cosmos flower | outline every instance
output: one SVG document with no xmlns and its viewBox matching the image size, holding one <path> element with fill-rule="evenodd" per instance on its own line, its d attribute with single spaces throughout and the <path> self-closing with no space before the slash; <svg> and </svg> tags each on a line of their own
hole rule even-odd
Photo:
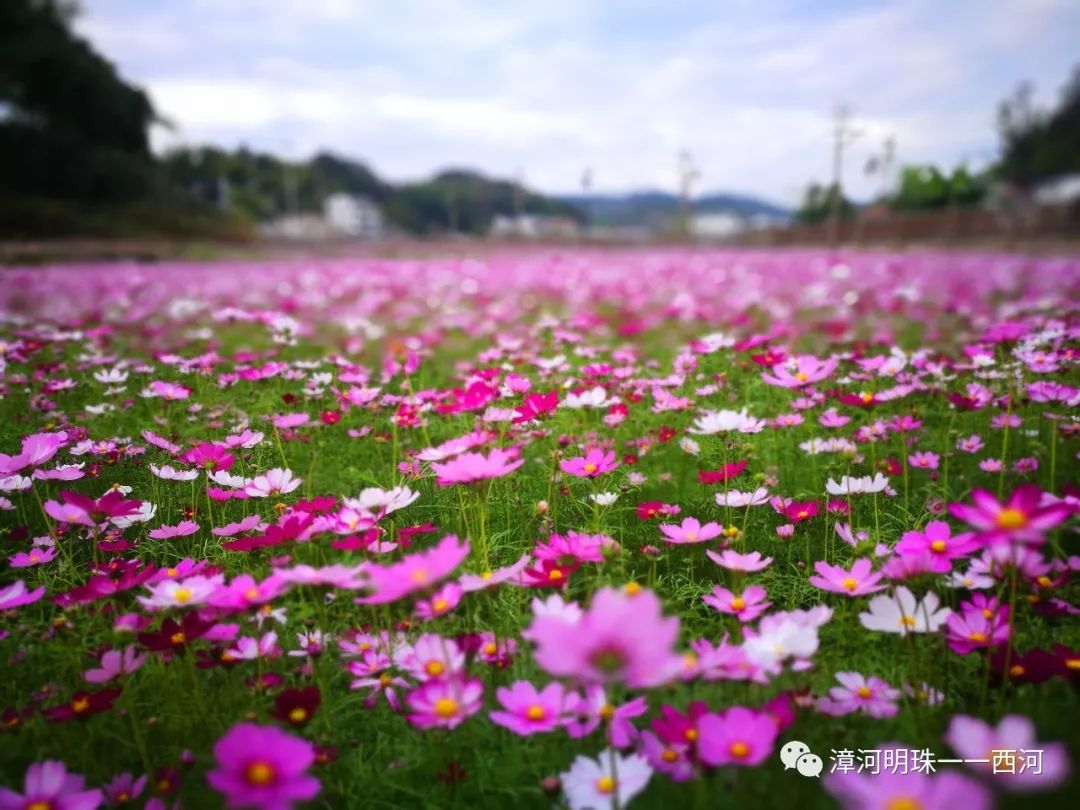
<svg viewBox="0 0 1080 810">
<path fill-rule="evenodd" d="M 828 479 L 826 486 L 827 493 L 835 496 L 861 494 L 870 494 L 884 491 L 888 486 L 888 480 L 881 472 L 872 477 L 868 476 L 855 478 L 847 476 L 843 476 L 838 484 L 832 478 Z"/>
<path fill-rule="evenodd" d="M 460 542 L 456 536 L 448 535 L 432 548 L 413 554 L 406 555 L 401 561 L 384 566 L 373 564 L 364 569 L 373 593 L 356 599 L 358 604 L 380 604 L 395 601 L 416 591 L 431 587 L 447 577 L 468 556 L 470 549 L 468 541 Z"/>
<path fill-rule="evenodd" d="M 1017 792 L 1049 790 L 1057 787 L 1067 780 L 1070 774 L 1070 763 L 1066 747 L 1063 743 L 1038 741 L 1034 724 L 1027 716 L 1012 714 L 1002 718 L 996 726 L 991 726 L 977 718 L 965 715 L 953 715 L 945 735 L 945 740 L 958 756 L 964 758 L 972 770 L 988 779 L 993 785 Z M 993 767 L 997 752 L 1009 752 L 1016 759 L 1014 767 Z M 1025 752 L 1040 751 L 1040 767 L 1026 767 Z M 991 762 L 975 762 L 981 759 Z"/>
<path fill-rule="evenodd" d="M 26 584 L 23 580 L 18 580 L 8 586 L 0 589 L 0 611 L 12 610 L 36 602 L 44 596 L 46 588 L 42 586 L 32 591 L 28 591 Z"/>
<path fill-rule="evenodd" d="M 879 584 L 883 575 L 879 572 L 872 572 L 872 562 L 864 557 L 854 561 L 850 570 L 837 565 L 832 565 L 820 560 L 815 563 L 816 575 L 810 577 L 810 583 L 821 589 L 853 597 L 884 590 L 885 585 Z"/>
<path fill-rule="evenodd" d="M 622 755 L 607 750 L 599 753 L 596 760 L 582 755 L 577 756 L 568 770 L 559 776 L 570 810 L 597 810 L 610 807 L 626 807 L 629 801 L 646 787 L 652 775 L 652 769 L 644 758 L 638 754 Z"/>
<path fill-rule="evenodd" d="M 952 503 L 948 506 L 950 514 L 975 528 L 975 539 L 985 544 L 1016 542 L 1036 545 L 1044 542 L 1047 531 L 1068 519 L 1072 510 L 1068 505 L 1060 502 L 1043 504 L 1043 491 L 1035 484 L 1024 484 L 1017 488 L 1004 503 L 998 501 L 996 497 L 985 490 L 976 489 L 971 492 L 972 504 Z"/>
<path fill-rule="evenodd" d="M 710 522 L 703 525 L 697 519 L 690 517 L 684 519 L 681 525 L 667 524 L 661 524 L 659 528 L 662 533 L 666 542 L 673 544 L 689 544 L 706 542 L 720 536 L 723 532 L 723 527 L 715 522 Z"/>
<path fill-rule="evenodd" d="M 713 589 L 711 593 L 701 598 L 705 603 L 722 613 L 736 616 L 740 622 L 748 622 L 753 620 L 770 607 L 772 603 L 766 600 L 766 588 L 756 585 L 748 585 L 741 593 L 736 594 L 725 588 L 718 586 Z"/>
<path fill-rule="evenodd" d="M 856 712 L 860 712 L 876 718 L 893 717 L 899 710 L 896 702 L 900 696 L 900 690 L 893 688 L 881 678 L 874 676 L 867 677 L 855 672 L 836 672 L 836 680 L 841 684 L 829 690 L 828 697 L 821 697 L 818 702 L 818 710 L 824 714 L 839 716 Z"/>
<path fill-rule="evenodd" d="M 556 681 L 539 690 L 529 681 L 516 681 L 508 687 L 501 687 L 496 690 L 496 698 L 503 710 L 491 712 L 489 716 L 493 723 L 504 727 L 521 736 L 528 736 L 533 734 L 552 731 L 560 726 L 563 719 L 565 695 L 564 687 Z"/>
<path fill-rule="evenodd" d="M 913 531 L 905 532 L 895 547 L 896 554 L 907 557 L 916 557 L 927 554 L 930 561 L 929 570 L 938 573 L 945 573 L 951 570 L 952 560 L 968 555 L 979 548 L 980 544 L 971 532 L 952 536 L 950 526 L 943 521 L 930 521 L 922 531 Z"/>
<path fill-rule="evenodd" d="M 854 771 L 830 772 L 822 780 L 825 790 L 837 800 L 843 810 L 950 810 L 960 807 L 970 810 L 991 810 L 994 805 L 993 795 L 990 789 L 957 771 L 945 770 L 930 774 L 910 769 L 894 773 L 886 768 L 876 773 Z M 883 750 L 897 745 L 878 746 Z"/>
<path fill-rule="evenodd" d="M 521 467 L 524 463 L 515 449 L 506 450 L 494 447 L 487 456 L 477 453 L 464 453 L 444 463 L 432 463 L 431 466 L 436 475 L 436 481 L 439 486 L 449 486 L 502 477 Z"/>
<path fill-rule="evenodd" d="M 309 801 L 319 794 L 321 787 L 319 781 L 306 773 L 315 760 L 315 749 L 309 742 L 272 726 L 262 726 L 251 723 L 238 723 L 223 735 L 214 746 L 215 767 L 206 774 L 207 783 L 224 796 L 228 807 L 251 807 L 263 810 L 290 810 L 296 803 Z"/>
<path fill-rule="evenodd" d="M 735 705 L 719 714 L 708 713 L 697 720 L 698 733 L 697 746 L 701 761 L 712 766 L 730 765 L 745 766 L 757 766 L 771 755 L 779 729 L 774 719 L 769 715 Z"/>
<path fill-rule="evenodd" d="M 274 468 L 261 475 L 256 477 L 246 485 L 244 491 L 248 496 L 257 498 L 272 497 L 289 493 L 297 489 L 302 483 L 302 479 L 295 477 L 290 469 Z"/>
<path fill-rule="evenodd" d="M 68 772 L 64 763 L 56 760 L 46 760 L 29 765 L 24 777 L 22 794 L 0 786 L 0 809 L 5 810 L 97 810 L 105 799 L 100 789 L 86 789 L 84 776 Z"/>
<path fill-rule="evenodd" d="M 483 684 L 478 680 L 454 675 L 444 678 L 436 678 L 425 681 L 406 696 L 406 704 L 409 708 L 408 721 L 419 728 L 443 727 L 452 730 L 483 707 Z"/>
<path fill-rule="evenodd" d="M 639 588 L 631 595 L 609 588 L 602 588 L 594 595 L 588 610 L 575 623 L 558 616 L 537 616 L 528 629 L 529 637 L 536 645 L 534 657 L 539 666 L 552 675 L 578 678 L 588 683 L 622 682 L 632 688 L 646 688 L 660 685 L 674 678 L 682 667 L 682 658 L 673 649 L 679 630 L 679 619 L 663 617 L 660 600 L 650 591 Z"/>
<path fill-rule="evenodd" d="M 921 603 L 908 588 L 899 585 L 891 596 L 879 595 L 870 600 L 867 612 L 860 614 L 859 619 L 863 626 L 870 630 L 897 634 L 936 632 L 945 622 L 952 611 L 947 607 L 939 609 L 940 602 L 936 594 L 928 592 Z"/>
</svg>

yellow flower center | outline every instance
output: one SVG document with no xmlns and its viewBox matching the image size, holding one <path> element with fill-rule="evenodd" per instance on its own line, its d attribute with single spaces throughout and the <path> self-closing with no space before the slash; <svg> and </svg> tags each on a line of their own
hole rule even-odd
<svg viewBox="0 0 1080 810">
<path fill-rule="evenodd" d="M 610 721 L 613 718 L 615 711 L 614 707 L 610 704 L 605 704 L 597 711 L 600 718 L 606 721 Z"/>
<path fill-rule="evenodd" d="M 437 700 L 434 705 L 434 711 L 437 716 L 444 719 L 448 719 L 454 717 L 458 712 L 459 707 L 457 701 L 452 698 L 445 697 Z"/>
<path fill-rule="evenodd" d="M 605 775 L 596 780 L 596 787 L 597 791 L 603 794 L 611 794 L 615 792 L 616 786 L 616 781 L 610 776 Z"/>
<path fill-rule="evenodd" d="M 438 613 L 442 612 L 448 609 L 450 603 L 445 599 L 440 598 L 435 600 L 432 605 L 433 610 Z"/>
<path fill-rule="evenodd" d="M 943 540 L 937 540 L 932 542 L 930 546 L 931 550 L 937 553 L 943 553 L 947 547 L 947 543 Z"/>
<path fill-rule="evenodd" d="M 737 759 L 742 759 L 748 756 L 750 752 L 749 746 L 745 742 L 737 741 L 739 742 L 732 743 L 729 749 L 731 755 Z"/>
<path fill-rule="evenodd" d="M 863 392 L 859 395 L 861 400 L 865 403 L 871 402 L 874 398 L 874 394 L 870 392 Z"/>
<path fill-rule="evenodd" d="M 488 581 L 493 578 L 493 571 L 485 571 L 480 575 L 483 580 Z"/>
<path fill-rule="evenodd" d="M 176 645 L 180 645 L 186 643 L 186 638 L 185 634 L 181 631 L 177 631 L 170 636 L 170 640 L 171 644 Z"/>
<path fill-rule="evenodd" d="M 907 614 L 900 616 L 900 626 L 911 628 L 916 626 L 916 619 L 914 616 Z"/>
<path fill-rule="evenodd" d="M 856 589 L 858 585 L 858 583 L 856 579 L 852 577 L 848 577 L 843 580 L 841 584 L 843 588 L 849 591 L 852 591 Z"/>
<path fill-rule="evenodd" d="M 561 570 L 557 569 L 552 569 L 549 573 L 549 580 L 559 580 L 563 578 L 563 574 Z"/>
<path fill-rule="evenodd" d="M 584 471 L 587 473 L 593 473 L 597 471 L 597 465 L 590 463 L 584 465 Z"/>
<path fill-rule="evenodd" d="M 392 679 L 389 675 L 384 673 L 379 677 L 379 682 L 382 687 L 387 687 L 392 684 Z"/>
<path fill-rule="evenodd" d="M 676 750 L 669 748 L 665 748 L 661 753 L 661 759 L 668 763 L 673 763 L 678 759 L 679 755 Z"/>
<path fill-rule="evenodd" d="M 170 568 L 165 571 L 167 577 L 174 578 L 178 576 L 179 572 L 177 568 Z"/>
<path fill-rule="evenodd" d="M 969 636 L 969 640 L 979 643 L 983 643 L 987 641 L 987 637 L 986 634 L 980 631 L 973 631 Z"/>
<path fill-rule="evenodd" d="M 736 611 L 740 611 L 744 609 L 746 605 L 745 599 L 741 596 L 737 596 L 732 599 L 730 603 L 731 608 Z"/>
<path fill-rule="evenodd" d="M 440 660 L 430 660 L 424 667 L 426 673 L 430 676 L 436 677 L 443 674 L 445 671 L 445 665 Z"/>
<path fill-rule="evenodd" d="M 1080 670 L 1080 658 L 1068 658 L 1065 662 L 1065 667 L 1070 670 Z"/>
<path fill-rule="evenodd" d="M 91 704 L 89 698 L 82 697 L 72 701 L 71 706 L 72 709 L 75 713 L 80 714 L 89 710 Z"/>
<path fill-rule="evenodd" d="M 26 810 L 51 810 L 52 806 L 50 802 L 46 801 L 36 801 L 26 806 Z"/>
<path fill-rule="evenodd" d="M 800 519 L 806 519 L 808 516 L 808 511 L 806 510 L 801 510 L 797 513 L 797 517 Z"/>
<path fill-rule="evenodd" d="M 920 800 L 909 796 L 896 796 L 889 799 L 884 806 L 886 810 L 922 810 L 924 806 Z"/>
<path fill-rule="evenodd" d="M 1020 510 L 1012 508 L 1007 508 L 999 512 L 996 518 L 996 523 L 999 528 L 1009 530 L 1021 528 L 1027 524 L 1028 520 L 1027 515 Z"/>
<path fill-rule="evenodd" d="M 488 642 L 483 649 L 485 654 L 490 655 L 494 655 L 498 652 L 498 647 L 496 643 L 492 642 Z"/>
<path fill-rule="evenodd" d="M 684 736 L 687 740 L 692 742 L 697 740 L 698 736 L 698 731 L 695 727 L 690 727 L 684 732 Z"/>
<path fill-rule="evenodd" d="M 799 371 L 794 376 L 798 381 L 802 382 L 806 382 L 809 378 L 809 377 L 805 372 Z"/>
<path fill-rule="evenodd" d="M 871 689 L 867 686 L 864 685 L 859 687 L 856 691 L 859 698 L 864 699 L 869 699 L 873 694 Z"/>
<path fill-rule="evenodd" d="M 245 779 L 249 784 L 257 786 L 264 786 L 273 782 L 276 776 L 276 772 L 273 766 L 269 763 L 262 761 L 257 761 L 248 765 L 245 771 Z"/>
<path fill-rule="evenodd" d="M 1053 583 L 1052 579 L 1045 575 L 1042 575 L 1037 578 L 1037 582 L 1039 586 L 1044 588 L 1048 588 L 1052 587 Z"/>
<path fill-rule="evenodd" d="M 288 714 L 288 718 L 290 722 L 299 724 L 305 722 L 308 718 L 308 714 L 307 710 L 301 707 L 295 707 Z"/>
<path fill-rule="evenodd" d="M 546 712 L 544 707 L 535 704 L 528 707 L 526 715 L 529 720 L 536 721 L 544 719 Z"/>
<path fill-rule="evenodd" d="M 697 533 L 695 532 L 691 532 L 686 534 L 686 539 L 690 541 L 696 541 L 697 539 Z"/>
<path fill-rule="evenodd" d="M 259 593 L 257 588 L 250 588 L 244 592 L 244 597 L 248 600 L 253 600 L 258 597 Z"/>
<path fill-rule="evenodd" d="M 1009 675 L 1014 678 L 1019 678 L 1025 674 L 1025 668 L 1020 664 L 1015 664 L 1009 668 Z"/>
<path fill-rule="evenodd" d="M 193 595 L 189 589 L 185 588 L 177 588 L 173 594 L 174 601 L 180 604 L 184 604 L 190 601 Z"/>
<path fill-rule="evenodd" d="M 411 581 L 418 584 L 423 583 L 427 580 L 428 574 L 426 570 L 421 568 L 419 568 L 410 573 L 410 577 Z"/>
</svg>

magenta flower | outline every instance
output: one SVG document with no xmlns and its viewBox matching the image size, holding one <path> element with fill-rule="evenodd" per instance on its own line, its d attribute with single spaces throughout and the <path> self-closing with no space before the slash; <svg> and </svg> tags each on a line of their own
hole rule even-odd
<svg viewBox="0 0 1080 810">
<path fill-rule="evenodd" d="M 999 613 L 987 610 L 965 609 L 963 605 L 961 611 L 954 611 L 948 618 L 946 622 L 947 640 L 949 648 L 958 654 L 965 655 L 975 650 L 1002 643 L 1007 640 L 1010 634 L 1010 626 L 1008 620 Z"/>
<path fill-rule="evenodd" d="M 768 384 L 787 388 L 796 388 L 822 381 L 830 375 L 837 367 L 837 361 L 834 357 L 823 361 L 812 355 L 801 355 L 786 360 L 774 366 L 771 373 L 763 372 L 760 377 Z"/>
<path fill-rule="evenodd" d="M 486 457 L 480 453 L 464 453 L 444 463 L 431 463 L 432 470 L 436 473 L 436 481 L 439 486 L 449 486 L 502 477 L 521 467 L 524 463 L 516 449 L 505 450 L 500 448 L 493 448 Z"/>
<path fill-rule="evenodd" d="M 707 557 L 719 566 L 735 571 L 748 572 L 754 572 L 763 570 L 771 564 L 772 558 L 762 558 L 761 552 L 755 551 L 745 554 L 741 554 L 730 549 L 726 549 L 719 553 L 711 551 L 706 552 Z"/>
<path fill-rule="evenodd" d="M 959 756 L 969 761 L 969 767 L 992 780 L 993 784 L 1015 791 L 1035 791 L 1055 788 L 1067 780 L 1070 772 L 1069 758 L 1065 744 L 1038 741 L 1034 724 L 1028 717 L 1016 714 L 1004 716 L 995 728 L 974 717 L 959 714 L 952 717 L 944 739 Z M 1028 758 L 1028 752 L 1041 751 L 1037 763 Z M 1001 758 L 1011 756 L 1014 762 L 1011 768 Z M 983 763 L 970 762 L 979 759 L 990 761 Z"/>
<path fill-rule="evenodd" d="M 95 810 L 103 803 L 103 793 L 98 789 L 85 790 L 85 780 L 82 776 L 68 772 L 63 762 L 51 759 L 29 765 L 24 777 L 23 795 L 6 788 L 0 787 L 0 810 Z"/>
<path fill-rule="evenodd" d="M 137 645 L 129 644 L 122 652 L 118 650 L 109 650 L 101 656 L 99 668 L 91 669 L 84 672 L 83 676 L 86 681 L 93 683 L 106 683 L 122 675 L 131 673 L 137 670 L 145 663 L 146 655 L 139 655 Z"/>
<path fill-rule="evenodd" d="M 51 460 L 55 455 L 58 449 L 68 443 L 68 436 L 66 432 L 61 431 L 52 433 L 36 433 L 23 438 L 20 453 L 14 456 L 0 454 L 0 478 L 8 477 L 30 466 L 37 467 Z"/>
<path fill-rule="evenodd" d="M 448 535 L 432 548 L 405 557 L 398 562 L 385 566 L 371 564 L 365 571 L 371 584 L 372 594 L 356 599 L 357 604 L 381 604 L 395 601 L 416 591 L 431 587 L 447 577 L 469 555 L 470 543 L 459 541 L 455 535 Z"/>
<path fill-rule="evenodd" d="M 959 807 L 968 810 L 990 810 L 994 805 L 992 792 L 975 781 L 953 770 L 943 770 L 932 775 L 911 770 L 894 773 L 884 769 L 876 772 L 838 771 L 827 774 L 822 785 L 840 804 L 842 810 L 954 810 Z M 881 747 L 896 748 L 895 744 Z"/>
<path fill-rule="evenodd" d="M 684 519 L 681 525 L 667 524 L 661 524 L 659 528 L 663 534 L 666 542 L 674 544 L 681 544 L 705 542 L 719 536 L 723 533 L 723 527 L 714 521 L 703 525 L 695 518 L 689 517 Z"/>
<path fill-rule="evenodd" d="M 582 457 L 574 457 L 560 461 L 560 469 L 569 475 L 577 477 L 588 477 L 593 478 L 612 471 L 617 468 L 616 454 L 612 451 L 604 451 L 600 449 L 591 449 Z"/>
<path fill-rule="evenodd" d="M 243 574 L 236 577 L 227 584 L 219 584 L 209 596 L 207 602 L 211 606 L 232 610 L 242 610 L 269 602 L 288 591 L 290 579 L 276 572 L 259 584 L 251 575 Z"/>
<path fill-rule="evenodd" d="M 900 696 L 900 690 L 893 688 L 884 680 L 875 676 L 866 677 L 856 672 L 837 672 L 836 678 L 842 686 L 830 688 L 828 697 L 821 697 L 818 702 L 818 709 L 821 713 L 834 716 L 839 716 L 857 712 L 861 712 L 875 718 L 893 717 L 898 711 L 897 700 Z"/>
<path fill-rule="evenodd" d="M 765 588 L 757 585 L 750 585 L 737 595 L 728 589 L 716 586 L 711 593 L 702 597 L 705 603 L 722 613 L 736 616 L 740 622 L 748 622 L 756 618 L 773 604 L 766 600 L 767 593 Z"/>
<path fill-rule="evenodd" d="M 11 568 L 22 568 L 45 564 L 52 561 L 57 555 L 59 550 L 54 546 L 35 546 L 28 552 L 20 552 L 8 557 L 8 561 Z"/>
<path fill-rule="evenodd" d="M 939 466 L 940 456 L 932 452 L 926 451 L 921 451 L 915 453 L 908 457 L 908 461 L 911 466 L 922 469 L 937 470 Z"/>
<path fill-rule="evenodd" d="M 175 525 L 162 525 L 148 533 L 149 539 L 162 540 L 171 539 L 193 535 L 198 531 L 199 527 L 196 522 L 189 520 L 185 520 Z"/>
<path fill-rule="evenodd" d="M 489 718 L 496 724 L 504 727 L 521 736 L 527 736 L 537 733 L 552 731 L 561 725 L 563 719 L 565 692 L 561 684 L 554 682 L 539 690 L 529 681 L 516 681 L 509 687 L 501 687 L 496 690 L 496 698 L 505 711 L 492 711 Z"/>
<path fill-rule="evenodd" d="M 420 728 L 441 727 L 452 729 L 480 710 L 483 703 L 483 684 L 478 680 L 456 675 L 448 678 L 432 679 L 421 684 L 406 696 L 406 702 L 410 710 L 408 718 L 411 723 Z"/>
<path fill-rule="evenodd" d="M 816 575 L 810 577 L 810 583 L 824 590 L 843 594 L 853 597 L 885 590 L 886 586 L 879 584 L 883 574 L 872 571 L 872 562 L 865 558 L 858 558 L 853 564 L 850 570 L 821 561 L 815 563 Z"/>
<path fill-rule="evenodd" d="M 0 611 L 10 610 L 36 602 L 44 596 L 46 588 L 42 586 L 34 591 L 27 591 L 27 586 L 23 580 L 18 580 L 9 586 L 0 589 Z"/>
<path fill-rule="evenodd" d="M 679 630 L 679 619 L 663 617 L 661 602 L 653 592 L 638 588 L 629 593 L 604 587 L 595 594 L 588 610 L 575 622 L 560 616 L 537 616 L 529 629 L 529 637 L 536 645 L 535 659 L 544 670 L 555 676 L 575 677 L 590 683 L 623 682 L 633 688 L 647 688 L 666 683 L 678 675 L 683 665 L 683 659 L 674 649 Z"/>
<path fill-rule="evenodd" d="M 230 469 L 236 458 L 220 445 L 213 443 L 205 442 L 188 451 L 181 457 L 182 461 L 210 472 L 219 472 Z"/>
<path fill-rule="evenodd" d="M 648 703 L 644 697 L 638 697 L 623 704 L 617 705 L 609 703 L 604 687 L 598 684 L 587 686 L 582 694 L 566 693 L 566 707 L 567 715 L 563 720 L 568 736 L 575 739 L 588 736 L 603 722 L 607 741 L 615 748 L 626 748 L 637 738 L 637 730 L 631 721 L 645 714 L 648 710 Z"/>
<path fill-rule="evenodd" d="M 206 774 L 207 784 L 225 796 L 227 806 L 231 808 L 253 807 L 262 810 L 289 810 L 296 803 L 313 799 L 320 791 L 320 781 L 306 772 L 315 761 L 315 750 L 313 745 L 278 728 L 247 723 L 239 723 L 231 728 L 214 746 L 217 767 Z"/>
<path fill-rule="evenodd" d="M 929 570 L 935 573 L 945 573 L 951 570 L 953 559 L 965 556 L 977 550 L 981 546 L 972 533 L 965 533 L 952 537 L 951 527 L 943 521 L 930 521 L 922 531 L 911 531 L 904 533 L 894 550 L 899 556 L 916 558 L 926 554 L 930 561 Z"/>
<path fill-rule="evenodd" d="M 700 758 L 704 763 L 714 766 L 727 765 L 756 766 L 770 756 L 779 730 L 776 722 L 771 715 L 735 705 L 720 714 L 707 713 L 697 720 L 698 735 L 697 744 Z"/>
<path fill-rule="evenodd" d="M 191 393 L 190 389 L 180 385 L 164 381 L 157 380 L 150 383 L 149 390 L 153 396 L 162 398 L 170 401 L 187 399 Z"/>
<path fill-rule="evenodd" d="M 422 621 L 429 621 L 453 611 L 458 606 L 464 593 L 463 588 L 456 583 L 451 582 L 442 586 L 432 594 L 431 599 L 418 601 L 415 606 L 415 613 Z"/>
<path fill-rule="evenodd" d="M 1006 502 L 1001 504 L 990 492 L 976 488 L 971 495 L 973 504 L 952 503 L 947 507 L 953 516 L 976 528 L 976 539 L 986 544 L 1011 541 L 1032 544 L 1041 544 L 1045 539 L 1045 532 L 1069 518 L 1072 509 L 1064 502 L 1054 502 L 1042 506 L 1043 492 L 1036 484 L 1024 484 L 1014 490 Z"/>
</svg>

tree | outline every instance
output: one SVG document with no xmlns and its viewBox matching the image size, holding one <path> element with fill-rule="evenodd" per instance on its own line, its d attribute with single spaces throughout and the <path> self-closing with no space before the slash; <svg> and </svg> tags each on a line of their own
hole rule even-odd
<svg viewBox="0 0 1080 810">
<path fill-rule="evenodd" d="M 1059 104 L 1053 111 L 1037 110 L 1032 106 L 1031 98 L 1033 90 L 1029 82 L 1021 84 L 1012 95 L 1001 103 L 998 112 L 998 126 L 1004 150 L 997 170 L 1000 176 L 1021 186 L 1030 186 L 1048 178 L 1080 171 L 1080 65 L 1076 65 L 1062 92 Z"/>
<path fill-rule="evenodd" d="M 836 184 L 826 187 L 814 182 L 807 189 L 803 202 L 795 215 L 797 221 L 803 223 L 813 223 L 822 222 L 828 219 L 833 211 L 834 201 L 837 205 L 840 218 L 847 218 L 853 215 L 855 208 L 852 202 L 841 196 L 838 200 L 839 190 Z"/>
</svg>

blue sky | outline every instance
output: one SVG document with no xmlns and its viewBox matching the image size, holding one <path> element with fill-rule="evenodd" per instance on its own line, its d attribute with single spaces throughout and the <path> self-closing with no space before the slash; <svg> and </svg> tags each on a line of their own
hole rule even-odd
<svg viewBox="0 0 1080 810">
<path fill-rule="evenodd" d="M 1079 55 L 1080 4 L 1072 0 L 914 0 L 888 3 L 865 0 L 664 0 L 85 0 L 77 28 L 118 65 L 124 76 L 146 87 L 175 130 L 154 133 L 158 148 L 183 143 L 243 144 L 301 158 L 323 147 L 367 161 L 380 175 L 396 181 L 424 177 L 445 166 L 468 167 L 503 176 L 522 175 L 528 185 L 550 192 L 577 192 L 584 167 L 591 167 L 596 192 L 675 187 L 677 154 L 687 148 L 702 171 L 698 191 L 729 190 L 793 204 L 807 183 L 830 176 L 830 113 L 840 103 L 850 104 L 861 135 L 850 148 L 844 181 L 853 194 L 865 198 L 881 184 L 861 171 L 888 134 L 896 135 L 900 161 L 983 164 L 994 156 L 998 141 L 993 122 L 996 105 L 1023 78 L 1034 82 L 1039 103 L 1053 103 Z"/>
</svg>

